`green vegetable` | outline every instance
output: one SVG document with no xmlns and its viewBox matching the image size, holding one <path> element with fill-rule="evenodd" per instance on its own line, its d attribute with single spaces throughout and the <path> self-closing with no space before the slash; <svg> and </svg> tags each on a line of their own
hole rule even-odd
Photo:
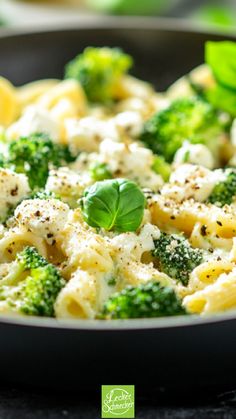
<svg viewBox="0 0 236 419">
<path fill-rule="evenodd" d="M 6 143 L 7 141 L 6 135 L 6 131 L 1 127 L 0 128 L 0 143 Z"/>
<path fill-rule="evenodd" d="M 59 199 L 60 201 L 60 197 L 53 192 L 44 190 L 40 190 L 35 192 L 34 192 L 26 199 L 40 199 L 44 200 L 51 199 Z"/>
<path fill-rule="evenodd" d="M 169 179 L 171 172 L 171 168 L 170 164 L 166 162 L 164 158 L 161 156 L 155 156 L 154 164 L 153 164 L 152 168 L 157 174 L 161 175 L 164 181 L 167 182 Z"/>
<path fill-rule="evenodd" d="M 40 267 L 46 266 L 48 263 L 37 251 L 35 248 L 31 247 L 26 247 L 22 252 L 18 254 L 16 259 L 19 267 L 22 272 L 26 270 L 33 269 Z"/>
<path fill-rule="evenodd" d="M 53 141 L 45 134 L 36 133 L 28 137 L 22 137 L 17 140 L 14 140 L 8 143 L 6 152 L 2 162 L 2 166 L 9 168 L 18 173 L 23 173 L 28 176 L 29 184 L 32 189 L 39 188 L 43 188 L 45 185 L 48 177 L 49 169 L 51 165 L 58 167 L 66 163 L 74 161 L 75 159 L 70 153 L 68 147 L 53 143 Z"/>
<path fill-rule="evenodd" d="M 230 41 L 216 42 L 208 41 L 205 45 L 205 60 L 213 74 L 213 82 L 209 85 L 202 85 L 198 83 L 192 83 L 192 87 L 200 92 L 200 95 L 205 98 L 208 102 L 212 104 L 214 108 L 225 111 L 235 118 L 236 114 L 236 43 Z"/>
<path fill-rule="evenodd" d="M 93 164 L 92 164 L 90 168 L 90 174 L 93 180 L 97 181 L 101 181 L 103 180 L 112 178 L 112 175 L 109 169 L 109 166 L 105 163 L 101 163 L 97 162 Z"/>
<path fill-rule="evenodd" d="M 230 114 L 231 116 L 236 117 L 236 92 L 235 92 L 230 89 L 225 88 L 225 87 L 218 84 L 216 84 L 216 85 L 205 90 L 204 94 L 206 99 L 217 109 L 220 109 Z"/>
<path fill-rule="evenodd" d="M 217 2 L 207 2 L 204 4 L 194 13 L 194 20 L 201 21 L 201 24 L 213 25 L 219 29 L 224 29 L 224 33 L 227 30 L 231 31 L 235 24 L 235 18 L 234 14 L 233 3 L 231 9 L 230 5 L 223 2 L 220 4 L 213 4 Z"/>
<path fill-rule="evenodd" d="M 96 183 L 85 190 L 84 195 L 81 201 L 82 210 L 85 221 L 92 227 L 100 227 L 109 230 L 113 230 L 121 232 L 132 231 L 136 231 L 140 225 L 143 218 L 144 210 L 146 201 L 143 193 L 135 183 L 129 180 L 123 179 L 114 179 L 112 180 L 106 180 Z"/>
<path fill-rule="evenodd" d="M 121 49 L 104 47 L 102 48 L 88 47 L 72 61 L 68 63 L 65 69 L 65 78 L 70 78 L 78 80 L 84 89 L 89 101 L 96 102 L 109 103 L 116 99 L 118 85 L 122 76 L 127 72 L 132 65 L 132 58 L 128 55 L 124 53 Z"/>
<path fill-rule="evenodd" d="M 156 14 L 161 10 L 166 9 L 167 3 L 165 0 L 150 0 L 143 1 L 131 0 L 87 0 L 88 5 L 93 8 L 101 12 L 105 12 L 126 15 L 128 14 L 133 15 L 143 15 Z"/>
<path fill-rule="evenodd" d="M 108 285 L 111 286 L 115 286 L 116 285 L 116 281 L 117 281 L 115 277 L 111 277 L 107 282 Z"/>
<path fill-rule="evenodd" d="M 65 286 L 66 282 L 60 275 L 58 271 L 54 265 L 48 263 L 43 257 L 39 255 L 36 249 L 31 247 L 26 247 L 22 252 L 17 255 L 16 261 L 12 263 L 12 268 L 7 276 L 0 281 L 0 300 L 4 301 L 15 310 L 24 314 L 36 316 L 43 316 L 54 317 L 54 304 L 57 296 L 61 289 Z"/>
<path fill-rule="evenodd" d="M 217 140 L 224 129 L 223 125 L 220 121 L 216 112 L 210 104 L 203 100 L 197 97 L 191 97 L 178 99 L 172 102 L 169 107 L 157 113 L 146 122 L 140 139 L 155 153 L 164 157 L 167 162 L 172 162 L 174 156 L 176 152 L 182 145 L 185 140 L 195 143 L 202 143 L 212 149 L 217 149 Z"/>
<path fill-rule="evenodd" d="M 142 284 L 137 287 L 128 286 L 120 292 L 111 296 L 105 304 L 99 317 L 103 319 L 117 319 L 140 318 L 148 318 L 168 316 L 174 316 L 187 314 L 175 292 L 172 288 L 162 286 L 157 282 L 151 281 L 145 284 Z"/>
<path fill-rule="evenodd" d="M 234 171 L 229 171 L 227 175 L 226 180 L 218 183 L 219 184 L 216 184 L 211 194 L 208 199 L 208 203 L 209 202 L 216 205 L 221 207 L 227 204 L 230 205 L 233 201 L 233 199 L 236 195 L 236 172 Z"/>
<path fill-rule="evenodd" d="M 203 259 L 203 251 L 200 249 L 191 247 L 191 246 L 187 239 L 179 235 L 173 234 L 170 235 L 162 232 L 160 238 L 154 241 L 155 247 L 153 254 L 156 259 L 157 267 L 171 277 L 179 281 L 184 285 L 187 286 L 189 280 L 189 276 L 195 267 L 202 263 Z"/>
<path fill-rule="evenodd" d="M 232 90 L 236 90 L 236 43 L 229 41 L 216 42 L 208 41 L 205 46 L 205 61 L 210 67 L 217 82 L 221 85 Z"/>
</svg>

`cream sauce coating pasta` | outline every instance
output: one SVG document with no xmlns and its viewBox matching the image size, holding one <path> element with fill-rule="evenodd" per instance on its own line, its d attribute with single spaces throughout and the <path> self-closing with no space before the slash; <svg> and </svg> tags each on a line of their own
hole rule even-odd
<svg viewBox="0 0 236 419">
<path fill-rule="evenodd" d="M 137 287 L 151 281 L 158 282 L 164 287 L 171 287 L 182 301 L 188 313 L 206 314 L 236 309 L 236 188 L 231 201 L 224 205 L 211 201 L 212 194 L 218 184 L 226 181 L 231 169 L 224 168 L 227 163 L 236 161 L 235 137 L 235 122 L 231 131 L 224 134 L 220 152 L 227 161 L 219 165 L 219 158 L 210 147 L 200 142 L 191 144 L 190 138 L 184 138 L 171 161 L 166 163 L 171 173 L 169 179 L 156 169 L 156 158 L 162 156 L 142 141 L 142 132 L 148 119 L 167 108 L 176 98 L 193 97 L 193 91 L 186 78 L 179 80 L 165 93 L 159 93 L 148 83 L 125 74 L 121 80 L 115 103 L 90 104 L 85 91 L 78 80 L 62 80 L 50 79 L 42 80 L 17 88 L 4 78 L 0 78 L 0 152 L 5 156 L 7 144 L 36 133 L 46 134 L 54 144 L 66 146 L 74 156 L 74 161 L 50 166 L 43 193 L 49 194 L 42 199 L 33 195 L 26 169 L 29 162 L 25 161 L 20 172 L 12 165 L 0 168 L 0 283 L 19 253 L 27 246 L 33 247 L 50 263 L 54 264 L 66 282 L 56 299 L 54 307 L 56 318 L 95 319 L 108 299 L 128 286 Z M 124 178 L 135 182 L 146 197 L 146 205 L 142 223 L 136 231 L 108 231 L 88 224 L 82 215 L 81 202 L 88 187 L 107 178 L 114 179 Z M 193 249 L 200 249 L 205 257 L 189 274 L 188 283 L 182 283 L 179 278 L 164 268 L 164 263 L 157 259 L 154 252 L 162 233 L 185 238 Z M 207 86 L 212 84 L 211 75 L 205 66 L 193 72 L 194 78 Z M 6 301 L 0 301 L 0 313 L 11 313 L 13 309 Z M 96 167 L 103 171 L 98 174 Z M 10 208 L 13 212 L 7 217 Z"/>
</svg>

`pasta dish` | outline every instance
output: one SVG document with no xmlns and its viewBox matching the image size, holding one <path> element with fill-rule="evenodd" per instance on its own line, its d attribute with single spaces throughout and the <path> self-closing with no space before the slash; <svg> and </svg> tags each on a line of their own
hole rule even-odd
<svg viewBox="0 0 236 419">
<path fill-rule="evenodd" d="M 205 46 L 205 63 L 171 85 L 166 92 L 157 92 L 151 84 L 133 77 L 129 72 L 133 63 L 132 57 L 118 48 L 89 47 L 66 65 L 63 79 L 43 79 L 16 88 L 6 78 L 0 77 L 0 313 L 5 315 L 40 316 L 75 319 L 126 319 L 198 314 L 202 316 L 236 309 L 236 48 L 236 44 L 228 41 L 209 42 Z"/>
</svg>

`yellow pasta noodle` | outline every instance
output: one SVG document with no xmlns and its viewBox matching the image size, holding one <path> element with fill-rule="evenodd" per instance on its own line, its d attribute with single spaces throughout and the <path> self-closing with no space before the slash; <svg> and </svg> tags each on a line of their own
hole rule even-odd
<svg viewBox="0 0 236 419">
<path fill-rule="evenodd" d="M 195 247 L 196 247 L 204 249 L 222 249 L 226 251 L 230 251 L 232 248 L 233 243 L 233 239 L 231 238 L 223 238 L 218 235 L 213 231 L 210 232 L 206 225 L 197 222 L 194 227 L 190 237 L 190 241 L 194 248 Z"/>
<path fill-rule="evenodd" d="M 9 126 L 16 118 L 18 114 L 19 110 L 19 105 L 16 90 L 12 84 L 9 81 L 2 77 L 0 77 L 0 125 L 4 126 L 5 127 Z"/>
<path fill-rule="evenodd" d="M 150 201 L 149 207 L 152 215 L 152 222 L 162 229 L 169 228 L 175 229 L 183 232 L 190 236 L 196 224 L 198 223 L 205 226 L 209 233 L 213 233 L 217 236 L 224 239 L 231 239 L 236 233 L 236 215 L 234 209 L 228 206 L 223 208 L 216 207 L 210 204 L 199 203 L 192 200 L 188 200 L 178 203 L 174 200 L 168 199 L 160 195 L 158 195 Z"/>
<path fill-rule="evenodd" d="M 71 269 L 74 270 L 77 268 L 91 272 L 110 272 L 113 268 L 113 258 L 112 260 L 113 249 L 109 245 L 107 240 L 99 235 L 94 233 L 91 229 L 86 228 L 83 222 L 81 222 L 81 216 L 80 211 L 76 210 L 72 215 L 65 227 L 59 236 L 58 239 L 62 249 L 69 259 Z"/>
<path fill-rule="evenodd" d="M 26 246 L 32 246 L 37 248 L 39 252 L 42 256 L 47 257 L 47 250 L 46 245 L 43 239 L 34 234 L 23 229 L 15 229 L 17 230 L 10 231 L 0 239 L 0 259 L 1 263 L 13 260 L 16 256 L 18 252 L 19 252 Z"/>
<path fill-rule="evenodd" d="M 234 264 L 226 260 L 219 258 L 221 260 L 211 260 L 207 262 L 203 263 L 194 269 L 190 276 L 190 279 L 188 285 L 188 292 L 195 292 L 200 289 L 204 288 L 208 285 L 214 283 L 222 273 L 228 273 L 232 271 L 234 267 Z"/>
<path fill-rule="evenodd" d="M 191 313 L 206 314 L 215 313 L 228 310 L 236 309 L 236 268 L 234 268 L 233 271 L 227 274 L 225 273 L 219 276 L 219 278 L 213 283 L 209 285 L 202 290 L 198 291 L 191 295 L 184 298 L 184 305 Z"/>
<path fill-rule="evenodd" d="M 64 319 L 116 319 L 169 316 L 195 313 L 202 315 L 236 309 L 236 120 L 232 122 L 235 111 L 222 111 L 195 92 L 189 80 L 204 88 L 217 86 L 210 66 L 202 66 L 180 79 L 165 92 L 156 92 L 148 82 L 137 79 L 123 71 L 129 61 L 119 50 L 90 48 L 66 67 L 64 79 L 43 79 L 15 88 L 10 81 L 0 78 L 0 314 L 44 315 Z"/>
<path fill-rule="evenodd" d="M 83 115 L 86 111 L 87 107 L 87 103 L 85 95 L 80 85 L 77 81 L 73 80 L 66 80 L 57 84 L 50 89 L 45 92 L 38 100 L 38 105 L 43 108 L 50 110 L 57 106 L 60 101 L 64 99 L 68 100 L 73 106 L 77 115 Z"/>
<path fill-rule="evenodd" d="M 60 293 L 55 304 L 55 310 L 57 318 L 94 318 L 96 311 L 96 294 L 97 281 L 96 276 L 83 270 L 78 270 L 74 272 L 70 280 L 65 287 Z"/>
<path fill-rule="evenodd" d="M 163 285 L 173 285 L 174 283 L 169 276 L 161 272 L 160 272 L 151 265 L 153 264 L 146 264 L 138 263 L 134 261 L 130 261 L 119 265 L 119 269 L 118 272 L 121 279 L 119 285 L 119 289 L 121 289 L 125 286 L 129 285 L 133 286 L 137 286 L 142 283 L 145 283 L 151 280 L 159 281 Z"/>
<path fill-rule="evenodd" d="M 21 110 L 22 109 L 27 106 L 34 103 L 38 100 L 40 96 L 44 95 L 47 91 L 52 89 L 52 87 L 55 87 L 59 82 L 59 80 L 53 79 L 44 79 L 42 80 L 37 81 L 29 83 L 28 83 L 18 88 L 16 92 L 18 99 Z"/>
</svg>

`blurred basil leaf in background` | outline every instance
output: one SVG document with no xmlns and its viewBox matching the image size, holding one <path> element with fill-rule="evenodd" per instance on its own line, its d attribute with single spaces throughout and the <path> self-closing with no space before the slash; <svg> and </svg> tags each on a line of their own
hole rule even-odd
<svg viewBox="0 0 236 419">
<path fill-rule="evenodd" d="M 220 28 L 224 30 L 231 30 L 235 29 L 236 17 L 236 4 L 232 6 L 230 2 L 222 1 L 222 5 L 212 5 L 210 0 L 207 4 L 197 7 L 195 11 L 192 16 L 194 20 L 200 23 L 205 24 L 209 26 L 214 26 Z"/>
<path fill-rule="evenodd" d="M 144 15 L 157 14 L 161 12 L 169 6 L 173 2 L 166 0 L 109 0 L 87 0 L 88 6 L 93 8 L 96 10 L 107 13 L 112 13 L 126 15 Z"/>
</svg>

